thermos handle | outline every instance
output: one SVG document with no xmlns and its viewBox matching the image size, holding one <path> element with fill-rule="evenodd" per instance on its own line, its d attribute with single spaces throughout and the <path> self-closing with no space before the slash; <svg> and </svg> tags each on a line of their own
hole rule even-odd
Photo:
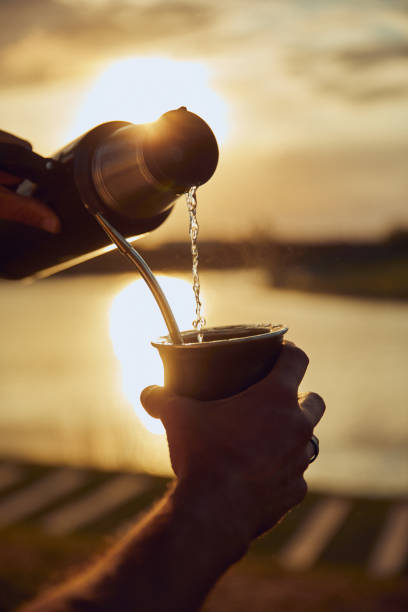
<svg viewBox="0 0 408 612">
<path fill-rule="evenodd" d="M 28 179 L 35 183 L 41 184 L 46 178 L 51 168 L 54 169 L 57 162 L 43 157 L 21 145 L 10 143 L 0 143 L 0 169 L 23 179 Z"/>
</svg>

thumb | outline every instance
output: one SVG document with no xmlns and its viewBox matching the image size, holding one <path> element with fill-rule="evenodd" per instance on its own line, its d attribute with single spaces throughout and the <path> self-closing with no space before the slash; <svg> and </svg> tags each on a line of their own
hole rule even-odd
<svg viewBox="0 0 408 612">
<path fill-rule="evenodd" d="M 171 398 L 174 396 L 161 386 L 151 385 L 142 390 L 140 397 L 140 400 L 144 408 L 148 414 L 155 418 L 162 418 L 163 414 L 171 400 Z"/>
</svg>

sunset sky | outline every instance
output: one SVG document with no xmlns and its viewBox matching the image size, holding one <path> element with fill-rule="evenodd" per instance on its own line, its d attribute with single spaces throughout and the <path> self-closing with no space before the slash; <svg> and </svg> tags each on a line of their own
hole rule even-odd
<svg viewBox="0 0 408 612">
<path fill-rule="evenodd" d="M 0 0 L 1 20 L 0 43 L 0 127 L 30 140 L 38 153 L 50 154 L 81 132 L 101 122 L 115 119 L 142 122 L 154 119 L 168 109 L 183 105 L 203 116 L 213 128 L 220 142 L 220 164 L 211 182 L 199 191 L 199 217 L 202 237 L 244 237 L 255 232 L 305 239 L 379 237 L 398 226 L 408 226 L 408 1 L 402 0 L 184 0 Z M 179 203 L 176 212 L 156 234 L 155 240 L 186 237 L 186 211 Z"/>
</svg>

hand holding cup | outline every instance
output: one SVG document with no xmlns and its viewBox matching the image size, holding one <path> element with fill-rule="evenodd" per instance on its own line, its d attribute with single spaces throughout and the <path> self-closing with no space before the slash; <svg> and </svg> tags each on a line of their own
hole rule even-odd
<svg viewBox="0 0 408 612">
<path fill-rule="evenodd" d="M 305 353 L 291 343 L 284 343 L 274 367 L 261 381 L 230 397 L 208 401 L 203 401 L 177 395 L 165 388 L 149 387 L 142 392 L 141 401 L 151 415 L 161 419 L 166 429 L 172 465 L 180 483 L 188 487 L 202 486 L 204 511 L 207 503 L 209 514 L 216 509 L 240 531 L 242 537 L 249 541 L 272 526 L 291 508 L 302 500 L 308 489 L 303 475 L 309 464 L 312 453 L 310 441 L 315 427 L 324 413 L 325 407 L 323 400 L 315 392 L 298 396 L 300 383 L 309 363 Z"/>
</svg>

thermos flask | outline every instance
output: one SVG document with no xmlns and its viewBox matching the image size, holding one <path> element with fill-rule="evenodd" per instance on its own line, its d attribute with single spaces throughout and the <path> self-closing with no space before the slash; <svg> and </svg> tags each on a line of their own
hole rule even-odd
<svg viewBox="0 0 408 612">
<path fill-rule="evenodd" d="M 55 235 L 18 223 L 0 220 L 0 276 L 16 279 L 36 275 L 47 275 L 99 254 L 109 244 L 109 240 L 95 218 L 95 214 L 100 214 L 124 236 L 131 241 L 158 227 L 168 216 L 177 197 L 191 188 L 205 183 L 213 174 L 218 162 L 218 146 L 214 135 L 208 125 L 198 116 L 182 107 L 164 114 L 155 123 L 139 125 L 117 121 L 99 125 L 47 159 L 18 145 L 0 143 L 0 168 L 24 179 L 17 190 L 23 195 L 32 195 L 46 204 L 55 211 L 61 222 L 61 231 Z"/>
</svg>

